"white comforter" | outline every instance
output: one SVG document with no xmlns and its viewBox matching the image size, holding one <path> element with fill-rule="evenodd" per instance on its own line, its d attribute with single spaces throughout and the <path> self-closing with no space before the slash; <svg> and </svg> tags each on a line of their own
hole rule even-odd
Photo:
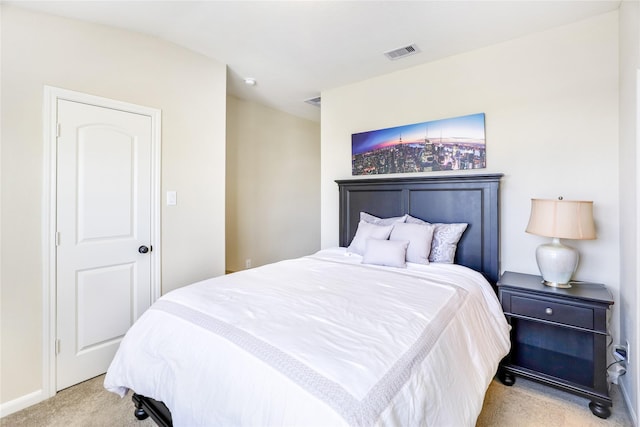
<svg viewBox="0 0 640 427">
<path fill-rule="evenodd" d="M 406 269 L 362 265 L 359 255 L 348 256 L 341 247 L 315 254 L 200 282 L 164 295 L 134 324 L 123 340 L 105 378 L 105 388 L 124 396 L 128 389 L 164 402 L 172 413 L 174 426 L 343 426 L 347 425 L 408 426 L 473 426 L 482 407 L 484 395 L 500 361 L 509 351 L 509 329 L 493 290 L 480 274 L 461 266 L 440 264 L 420 265 L 410 263 Z"/>
</svg>

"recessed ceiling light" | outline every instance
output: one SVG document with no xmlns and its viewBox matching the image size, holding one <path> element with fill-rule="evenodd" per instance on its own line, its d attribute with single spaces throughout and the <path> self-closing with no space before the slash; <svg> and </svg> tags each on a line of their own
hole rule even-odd
<svg viewBox="0 0 640 427">
<path fill-rule="evenodd" d="M 255 86 L 257 82 L 256 81 L 254 78 L 245 78 L 244 81 L 246 85 L 251 86 Z"/>
</svg>

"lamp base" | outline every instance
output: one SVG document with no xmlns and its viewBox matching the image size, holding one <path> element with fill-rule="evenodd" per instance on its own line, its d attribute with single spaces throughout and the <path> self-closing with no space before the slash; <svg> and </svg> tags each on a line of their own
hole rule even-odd
<svg viewBox="0 0 640 427">
<path fill-rule="evenodd" d="M 578 252 L 574 249 L 561 243 L 559 238 L 553 238 L 551 243 L 540 245 L 536 250 L 536 259 L 545 285 L 560 288 L 571 288 L 570 281 L 576 269 L 578 262 Z"/>
<path fill-rule="evenodd" d="M 561 283 L 551 282 L 544 280 L 540 283 L 542 283 L 547 286 L 551 287 L 567 289 L 572 287 L 571 283 Z"/>
</svg>

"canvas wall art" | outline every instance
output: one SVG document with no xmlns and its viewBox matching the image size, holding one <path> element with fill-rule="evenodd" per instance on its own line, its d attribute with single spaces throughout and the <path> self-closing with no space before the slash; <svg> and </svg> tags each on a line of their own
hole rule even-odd
<svg viewBox="0 0 640 427">
<path fill-rule="evenodd" d="M 352 175 L 390 174 L 454 170 L 481 169 L 486 167 L 485 134 L 485 113 L 469 115 L 358 133 L 352 135 Z"/>
</svg>

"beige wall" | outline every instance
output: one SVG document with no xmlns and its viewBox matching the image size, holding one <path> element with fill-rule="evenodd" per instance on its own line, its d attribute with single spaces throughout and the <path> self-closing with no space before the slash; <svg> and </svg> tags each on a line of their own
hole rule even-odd
<svg viewBox="0 0 640 427">
<path fill-rule="evenodd" d="M 621 214 L 620 219 L 621 243 L 620 272 L 621 270 L 620 343 L 629 342 L 631 359 L 627 367 L 627 374 L 620 378 L 621 386 L 637 426 L 640 404 L 640 372 L 638 365 L 640 350 L 640 318 L 638 312 L 640 305 L 640 294 L 638 287 L 640 280 L 640 219 L 638 215 L 640 211 L 640 174 L 638 168 L 640 163 L 640 4 L 636 1 L 625 1 L 621 3 L 620 16 L 620 177 L 620 200 Z"/>
<path fill-rule="evenodd" d="M 178 206 L 162 208 L 162 290 L 166 292 L 196 280 L 225 273 L 224 214 L 226 67 L 218 62 L 155 38 L 117 29 L 35 13 L 9 6 L 2 6 L 1 28 L 2 176 L 1 232 L 2 236 L 1 285 L 1 329 L 0 400 L 1 404 L 43 397 L 42 340 L 43 315 L 42 286 L 42 269 L 43 161 L 43 85 L 49 85 L 151 107 L 162 110 L 162 189 L 178 191 Z"/>
<path fill-rule="evenodd" d="M 227 107 L 227 236 L 226 240 L 227 270 L 236 271 L 244 269 L 246 260 L 250 259 L 253 267 L 288 258 L 303 256 L 317 251 L 320 247 L 320 125 L 255 103 L 229 96 Z"/>
<path fill-rule="evenodd" d="M 570 242 L 581 252 L 581 262 L 575 278 L 603 282 L 613 291 L 616 303 L 613 313 L 613 333 L 617 338 L 620 280 L 619 264 L 620 244 L 619 209 L 618 78 L 618 12 L 612 12 L 583 21 L 357 83 L 322 92 L 321 150 L 322 248 L 338 244 L 338 189 L 333 180 L 351 178 L 351 133 L 482 112 L 486 113 L 487 168 L 476 173 L 504 173 L 501 194 L 501 269 L 536 274 L 535 248 L 547 239 L 525 233 L 532 197 L 593 200 L 598 240 Z"/>
</svg>

